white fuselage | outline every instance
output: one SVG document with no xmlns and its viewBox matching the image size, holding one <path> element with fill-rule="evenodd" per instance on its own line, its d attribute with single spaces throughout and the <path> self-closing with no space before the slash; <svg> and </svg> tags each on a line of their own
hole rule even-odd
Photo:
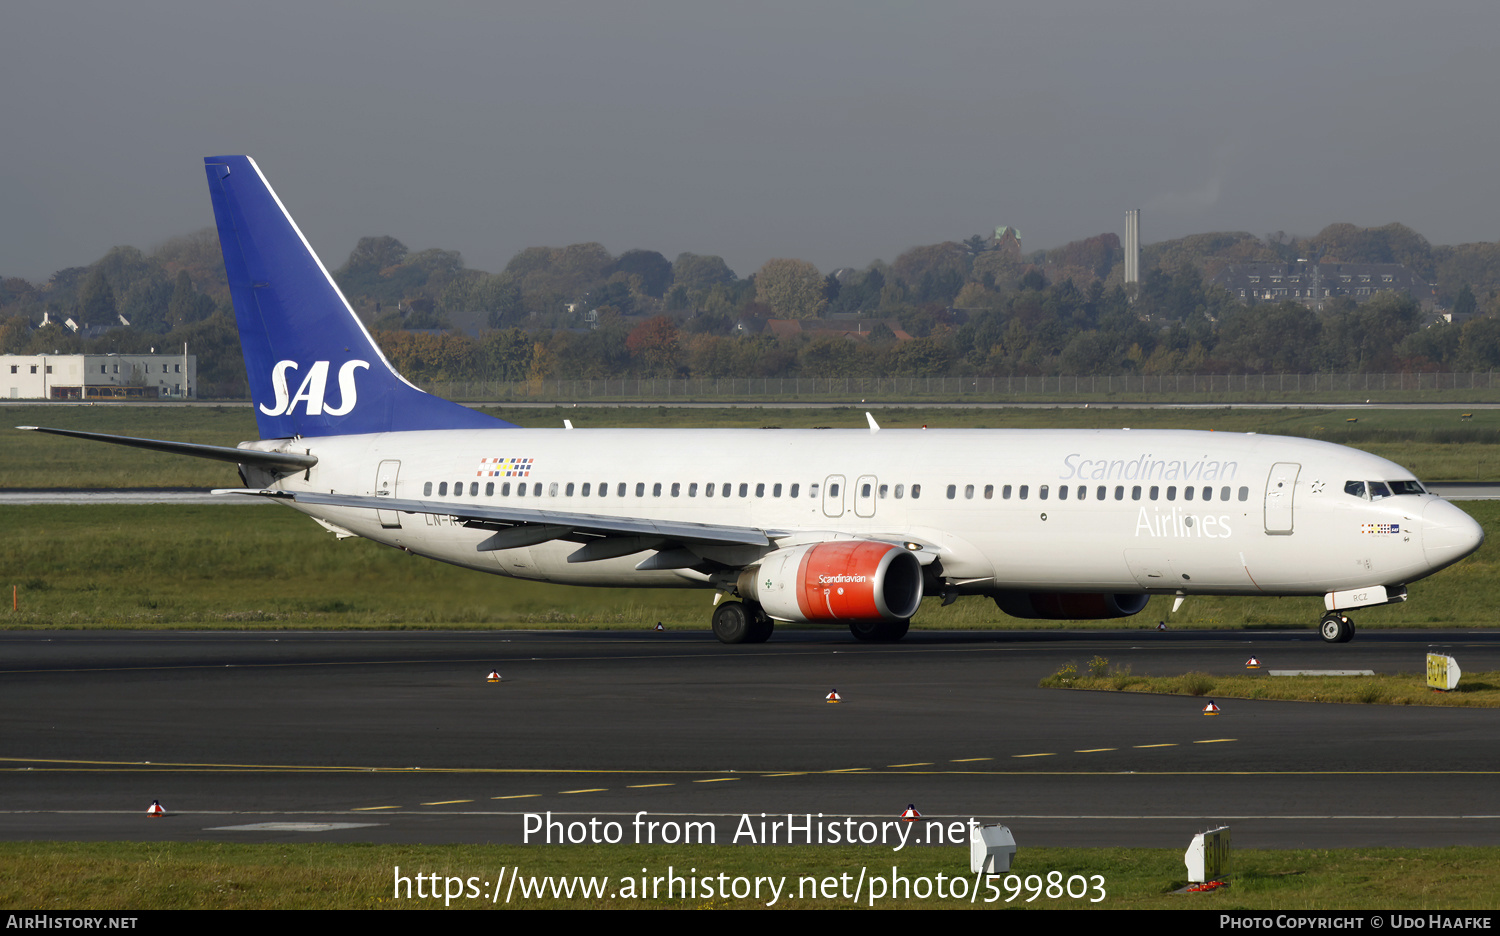
<svg viewBox="0 0 1500 936">
<path fill-rule="evenodd" d="M 963 593 L 1002 590 L 1307 595 L 1413 581 L 1471 553 L 1483 536 L 1468 515 L 1429 493 L 1372 498 L 1370 482 L 1415 481 L 1411 473 L 1390 461 L 1343 446 L 1294 438 L 1213 432 L 1104 430 L 501 430 L 388 433 L 260 442 L 252 447 L 317 455 L 318 466 L 270 485 L 290 490 L 503 506 L 762 529 L 779 546 L 846 536 L 916 543 L 937 555 L 944 587 Z M 475 550 L 490 532 L 457 525 L 444 515 L 401 513 L 381 520 L 375 510 L 297 505 L 298 509 L 354 534 L 437 559 L 492 573 L 577 585 L 707 586 L 707 577 L 691 570 L 636 571 L 648 553 L 590 562 L 567 562 L 579 544 L 562 541 L 490 552 Z M 744 565 L 771 548 L 726 547 L 722 562 Z M 1360 495 L 1345 486 L 1364 481 Z"/>
</svg>

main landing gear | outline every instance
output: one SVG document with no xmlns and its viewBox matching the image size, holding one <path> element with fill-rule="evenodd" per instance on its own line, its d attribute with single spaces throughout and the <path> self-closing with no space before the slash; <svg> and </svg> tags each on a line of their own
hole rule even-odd
<svg viewBox="0 0 1500 936">
<path fill-rule="evenodd" d="M 715 609 L 712 620 L 712 628 L 715 635 L 720 641 L 727 644 L 750 643 L 761 643 L 769 639 L 774 629 L 774 623 L 759 606 L 741 602 L 723 602 Z"/>
<path fill-rule="evenodd" d="M 1355 633 L 1354 623 L 1346 616 L 1336 611 L 1330 611 L 1323 617 L 1319 627 L 1319 633 L 1324 643 L 1344 643 L 1352 639 Z"/>
<path fill-rule="evenodd" d="M 852 634 L 859 640 L 874 642 L 897 642 L 905 636 L 909 628 L 909 619 L 886 621 L 854 622 L 849 625 Z"/>
</svg>

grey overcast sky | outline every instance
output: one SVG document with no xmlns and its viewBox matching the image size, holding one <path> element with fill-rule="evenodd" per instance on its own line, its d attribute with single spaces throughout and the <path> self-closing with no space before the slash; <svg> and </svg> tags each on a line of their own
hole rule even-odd
<svg viewBox="0 0 1500 936">
<path fill-rule="evenodd" d="M 360 235 L 391 234 L 411 247 L 460 249 L 469 266 L 498 272 L 523 247 L 599 240 L 614 254 L 632 248 L 719 254 L 743 277 L 774 256 L 808 259 L 824 270 L 894 257 L 907 247 L 1019 226 L 1028 251 L 1122 228 L 1126 208 L 1141 207 L 1145 242 L 1212 230 L 1310 234 L 1333 222 L 1408 224 L 1437 244 L 1500 239 L 1493 183 L 1500 105 L 1500 3 L 1375 0 L 1213 3 L 1143 0 L 751 2 L 563 0 L 533 3 L 138 0 L 130 3 L 8 0 L 0 12 L 0 273 L 41 281 L 58 268 L 91 263 L 115 244 L 152 245 L 212 224 L 201 156 L 252 154 L 329 267 L 340 265 Z"/>
</svg>

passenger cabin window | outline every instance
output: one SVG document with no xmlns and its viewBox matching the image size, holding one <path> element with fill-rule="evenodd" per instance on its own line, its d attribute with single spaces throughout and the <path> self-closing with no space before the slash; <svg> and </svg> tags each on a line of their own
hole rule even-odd
<svg viewBox="0 0 1500 936">
<path fill-rule="evenodd" d="M 485 489 L 485 497 L 492 497 L 494 494 L 494 489 L 495 487 L 494 482 L 486 482 Z"/>
<path fill-rule="evenodd" d="M 913 484 L 911 487 L 911 496 L 914 500 L 920 497 L 921 489 L 921 484 Z"/>
<path fill-rule="evenodd" d="M 433 486 L 432 482 L 424 482 L 423 495 L 426 496 L 431 496 Z"/>
<path fill-rule="evenodd" d="M 793 483 L 790 488 L 788 496 L 794 499 L 798 497 L 798 494 L 800 485 L 796 483 Z"/>
</svg>

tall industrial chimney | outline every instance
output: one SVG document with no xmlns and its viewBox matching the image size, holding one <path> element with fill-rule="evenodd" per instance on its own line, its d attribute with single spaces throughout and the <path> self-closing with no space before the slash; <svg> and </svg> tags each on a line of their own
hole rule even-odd
<svg viewBox="0 0 1500 936">
<path fill-rule="evenodd" d="M 1139 225 L 1140 221 L 1140 209 L 1129 209 L 1126 214 L 1126 220 L 1124 244 L 1124 283 L 1128 285 L 1139 283 L 1140 233 Z"/>
</svg>

